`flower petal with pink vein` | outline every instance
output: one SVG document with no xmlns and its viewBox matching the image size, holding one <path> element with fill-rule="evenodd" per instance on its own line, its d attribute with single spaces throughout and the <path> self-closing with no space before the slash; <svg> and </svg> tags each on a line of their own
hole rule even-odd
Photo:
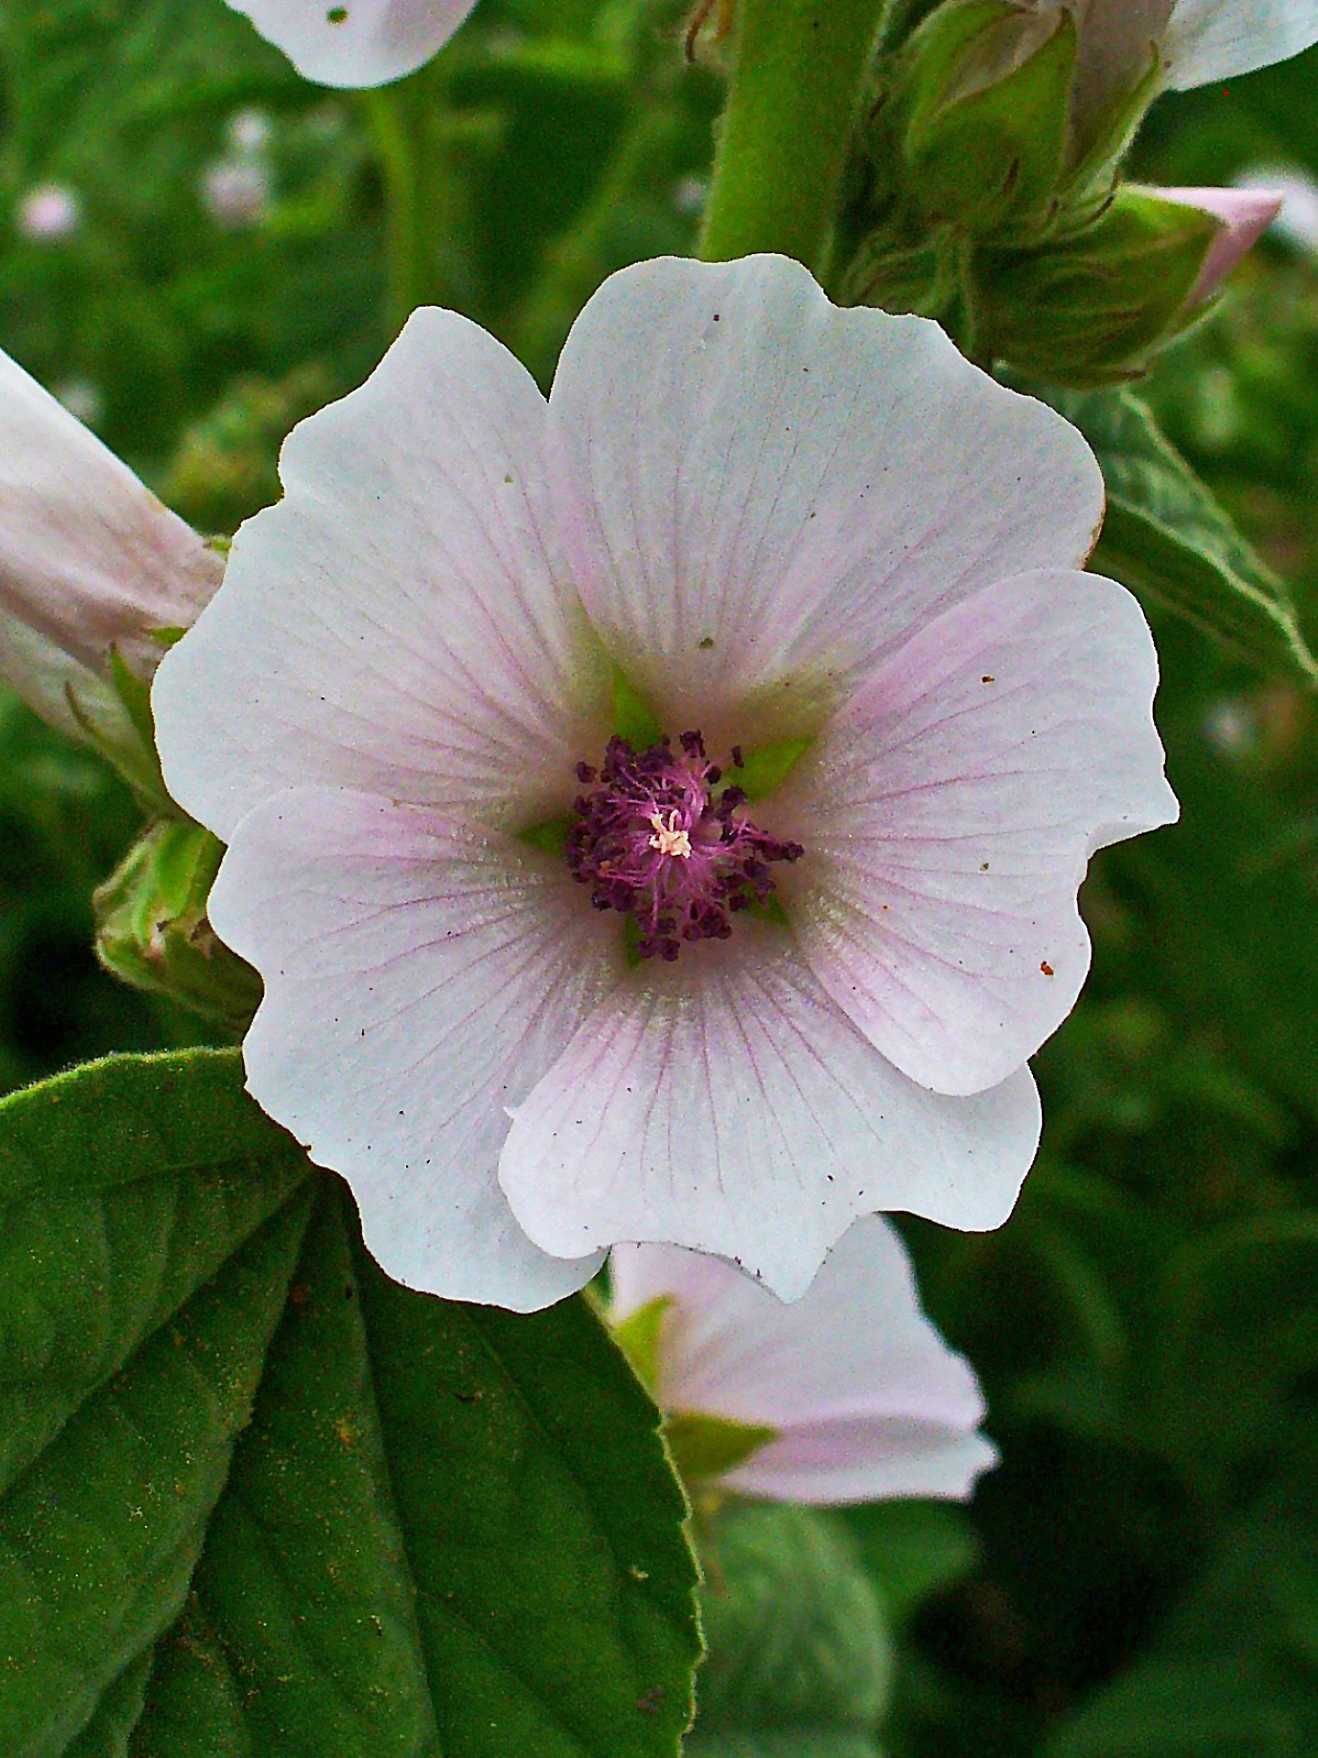
<svg viewBox="0 0 1318 1758">
<path fill-rule="evenodd" d="M 560 812 L 572 786 L 571 767 L 586 751 L 601 749 L 608 730 L 607 669 L 559 558 L 543 457 L 545 402 L 530 376 L 494 338 L 454 312 L 418 310 L 365 386 L 298 425 L 285 444 L 279 465 L 286 498 L 244 526 L 234 541 L 223 593 L 162 666 L 153 699 L 167 784 L 180 804 L 226 840 L 245 811 L 286 786 L 337 784 L 416 804 L 518 819 L 517 829 Z"/>
<path fill-rule="evenodd" d="M 687 968 L 653 963 L 627 975 L 592 1012 L 555 1063 L 513 1111 L 513 1124 L 499 1161 L 499 1178 L 520 1225 L 544 1250 L 575 1256 L 624 1239 L 672 1243 L 731 1258 L 788 1301 L 803 1295 L 825 1254 L 856 1216 L 878 1210 L 907 1210 L 969 1230 L 993 1228 L 1007 1218 L 1037 1145 L 1040 1121 L 1037 1093 L 1026 1067 L 989 1092 L 958 1099 L 926 1092 L 904 1077 L 870 1045 L 818 985 L 782 930 L 748 920 L 738 924 L 735 942 L 715 945 Z"/>
<path fill-rule="evenodd" d="M 210 916 L 219 935 L 262 973 L 266 995 L 244 1045 L 249 1091 L 306 1145 L 313 1159 L 345 1175 L 361 1208 L 366 1245 L 396 1279 L 422 1290 L 525 1310 L 548 1304 L 588 1282 L 601 1260 L 585 1251 L 570 1263 L 539 1252 L 518 1228 L 496 1183 L 495 1164 L 508 1124 L 506 1107 L 520 1100 L 555 1059 L 610 977 L 610 950 L 548 860 L 501 837 L 452 826 L 434 814 L 341 791 L 298 789 L 270 800 L 240 824 L 211 897 Z"/>
<path fill-rule="evenodd" d="M 993 586 L 948 611 L 886 662 L 818 740 L 773 800 L 775 832 L 803 840 L 811 855 L 785 876 L 781 889 L 802 951 L 821 983 L 876 1047 L 914 1081 L 941 1093 L 972 1093 L 998 1084 L 1031 1055 L 1069 1012 L 1087 973 L 1091 949 L 1075 898 L 1090 855 L 1099 848 L 1176 819 L 1177 804 L 1163 776 L 1162 750 L 1152 718 L 1157 659 L 1142 613 L 1126 589 L 1094 575 L 1038 572 Z"/>
<path fill-rule="evenodd" d="M 1080 435 L 1043 404 L 1012 395 L 966 362 L 936 325 L 833 307 L 804 268 L 784 258 L 763 256 L 717 266 L 662 258 L 623 271 L 607 281 L 577 320 L 563 352 L 549 401 L 554 437 L 566 464 L 559 508 L 576 579 L 591 619 L 631 679 L 674 732 L 698 727 L 717 749 L 812 731 L 883 656 L 946 608 L 1000 577 L 1043 565 L 1081 564 L 1092 546 L 1104 503 L 1101 475 Z"/>
<path fill-rule="evenodd" d="M 805 1295 L 787 1305 L 723 1260 L 666 1246 L 620 1246 L 610 1255 L 611 1315 L 619 1320 L 654 1300 L 669 1297 L 674 1303 L 661 1322 L 655 1392 L 665 1411 L 717 1416 L 779 1433 L 721 1480 L 731 1489 L 784 1501 L 832 1503 L 906 1496 L 967 1497 L 977 1476 L 996 1462 L 995 1449 L 977 1430 L 986 1410 L 974 1374 L 964 1359 L 950 1351 L 920 1309 L 914 1277 L 902 1239 L 884 1218 L 874 1216 L 855 1222 L 835 1245 Z"/>
</svg>

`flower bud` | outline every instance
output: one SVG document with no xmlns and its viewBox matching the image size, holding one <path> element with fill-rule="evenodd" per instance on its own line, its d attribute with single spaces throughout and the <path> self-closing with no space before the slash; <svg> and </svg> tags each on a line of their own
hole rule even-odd
<svg viewBox="0 0 1318 1758">
<path fill-rule="evenodd" d="M 206 916 L 207 900 L 224 848 L 212 834 L 191 821 L 163 820 L 152 824 L 112 875 L 95 893 L 96 949 L 102 965 L 131 986 L 168 997 L 240 1034 L 246 1029 L 261 998 L 261 981 L 253 969 L 218 940 Z"/>
<path fill-rule="evenodd" d="M 0 353 L 0 677 L 51 723 L 104 749 L 141 786 L 154 772 L 147 719 L 144 751 L 142 716 L 124 694 L 146 686 L 171 636 L 190 626 L 219 583 L 224 565 L 220 556 L 151 493 L 119 459 L 12 360 Z"/>
<path fill-rule="evenodd" d="M 900 56 L 876 125 L 899 159 L 898 184 L 932 225 L 951 224 L 968 233 L 1000 235 L 1004 226 L 1046 217 L 1064 168 L 1071 86 L 1077 51 L 1075 21 L 1064 7 L 1032 13 L 1009 0 L 946 0 L 914 33 Z M 886 156 L 880 140 L 879 162 Z"/>
<path fill-rule="evenodd" d="M 1188 297 L 1188 306 L 1192 311 L 1205 303 L 1279 215 L 1285 200 L 1284 192 L 1263 188 L 1156 188 L 1147 192 L 1161 200 L 1210 215 L 1219 225 Z"/>
<path fill-rule="evenodd" d="M 1208 211 L 1129 186 L 1120 189 L 1100 218 L 1070 237 L 1025 252 L 978 252 L 974 267 L 974 308 L 977 316 L 976 351 L 1058 384 L 1087 389 L 1120 382 L 1142 373 L 1153 353 L 1187 326 L 1202 300 L 1201 279 L 1217 246 L 1223 222 Z"/>
</svg>

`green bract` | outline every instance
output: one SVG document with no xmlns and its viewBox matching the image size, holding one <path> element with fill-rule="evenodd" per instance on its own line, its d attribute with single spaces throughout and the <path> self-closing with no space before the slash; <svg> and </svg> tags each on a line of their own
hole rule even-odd
<svg viewBox="0 0 1318 1758">
<path fill-rule="evenodd" d="M 220 942 L 207 921 L 206 904 L 224 848 L 208 831 L 190 821 L 171 819 L 152 823 L 113 874 L 95 893 L 98 956 L 107 968 L 135 987 L 167 996 L 241 1034 L 249 1024 L 261 997 L 261 982 L 255 971 Z"/>
</svg>

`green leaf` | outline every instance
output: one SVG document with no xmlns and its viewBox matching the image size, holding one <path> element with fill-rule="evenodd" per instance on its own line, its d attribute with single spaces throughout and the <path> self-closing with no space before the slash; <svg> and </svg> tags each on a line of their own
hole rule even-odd
<svg viewBox="0 0 1318 1758">
<path fill-rule="evenodd" d="M 438 1301 L 393 1285 L 364 1252 L 348 1194 L 245 1098 L 237 1053 L 202 1053 L 101 1063 L 0 1102 L 0 1354 L 4 1419 L 0 1464 L 0 1751 L 16 1758 L 508 1758 L 672 1758 L 689 1716 L 690 1677 L 698 1649 L 683 1502 L 656 1431 L 656 1413 L 588 1306 L 577 1299 L 531 1317 Z"/>
<path fill-rule="evenodd" d="M 686 1749 L 689 1758 L 767 1758 L 791 1752 L 829 1758 L 874 1758 L 873 1735 L 887 1704 L 892 1662 L 891 1641 L 877 1598 L 841 1526 L 808 1508 L 734 1503 L 719 1516 L 705 1560 L 707 1580 L 702 1599 L 709 1655 L 698 1679 L 698 1726 Z"/>
<path fill-rule="evenodd" d="M 1305 642 L 1285 587 L 1244 540 L 1223 508 L 1161 433 L 1147 407 L 1128 390 L 1082 393 L 1053 392 L 1048 399 L 1083 432 L 1097 455 L 1107 487 L 1108 505 L 1102 536 L 1089 565 L 1116 578 L 1140 595 L 1181 615 L 1257 665 L 1318 685 L 1318 663 Z"/>
<path fill-rule="evenodd" d="M 684 1758 L 883 1758 L 879 1748 L 866 1734 L 822 1732 L 806 1729 L 788 1728 L 750 1734 L 718 1733 L 707 1736 L 693 1735 L 684 1748 Z"/>
<path fill-rule="evenodd" d="M 1314 1516 L 1312 1456 L 1294 1478 L 1277 1484 L 1226 1538 L 1216 1558 L 1148 1652 L 1129 1671 L 1066 1721 L 1046 1748 L 1046 1758 L 1302 1758 L 1318 1749 L 1318 1651 L 1312 1644 L 1318 1625 L 1318 1521 Z"/>
<path fill-rule="evenodd" d="M 862 1562 L 879 1588 L 884 1609 L 894 1623 L 906 1619 L 928 1598 L 961 1580 L 975 1568 L 980 1558 L 980 1545 L 965 1509 L 943 1501 L 902 1500 L 861 1505 L 839 1511 L 858 1547 Z"/>
</svg>

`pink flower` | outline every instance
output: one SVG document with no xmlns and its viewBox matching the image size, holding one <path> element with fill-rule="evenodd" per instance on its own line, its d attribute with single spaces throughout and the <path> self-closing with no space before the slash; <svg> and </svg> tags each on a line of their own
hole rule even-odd
<svg viewBox="0 0 1318 1758">
<path fill-rule="evenodd" d="M 249 18 L 259 32 L 284 51 L 304 78 L 332 87 L 371 87 L 393 81 L 421 67 L 452 36 L 471 11 L 476 0 L 347 0 L 343 5 L 328 5 L 319 0 L 229 0 L 229 4 Z"/>
<path fill-rule="evenodd" d="M 969 1497 L 976 1478 L 996 1462 L 995 1448 L 977 1431 L 986 1409 L 973 1372 L 966 1360 L 950 1351 L 921 1311 L 911 1266 L 901 1239 L 887 1222 L 877 1215 L 856 1222 L 831 1251 L 806 1295 L 788 1306 L 724 1261 L 663 1246 L 620 1246 L 611 1254 L 611 1320 L 618 1324 L 663 1302 L 651 1390 L 670 1418 L 706 1417 L 776 1432 L 720 1480 L 741 1493 L 784 1501 L 823 1504 L 910 1496 Z"/>
<path fill-rule="evenodd" d="M 249 1085 L 261 1104 L 353 1184 L 371 1248 L 393 1276 L 450 1296 L 530 1308 L 583 1284 L 615 1241 L 669 1242 L 731 1258 L 791 1299 L 858 1214 L 905 1208 L 962 1228 L 993 1228 L 1007 1216 L 1038 1141 L 1038 1100 L 1025 1060 L 1073 1005 L 1090 957 L 1075 895 L 1091 850 L 1174 818 L 1150 711 L 1157 663 L 1142 613 L 1122 587 L 1079 572 L 1102 514 L 1102 478 L 1082 438 L 1048 408 L 1005 390 L 967 363 L 933 323 L 831 306 L 797 264 L 763 256 L 720 266 L 661 259 L 612 276 L 573 326 L 548 403 L 500 344 L 455 313 L 421 310 L 363 388 L 295 429 L 281 457 L 285 499 L 240 530 L 217 598 L 162 666 L 154 697 L 166 781 L 180 803 L 231 845 L 210 904 L 214 928 L 264 975 L 267 996 L 245 1045 Z"/>
<path fill-rule="evenodd" d="M 157 633 L 189 626 L 220 581 L 224 563 L 185 523 L 161 504 L 123 463 L 15 362 L 0 355 L 0 676 L 47 720 L 75 736 L 91 735 L 114 750 L 138 741 L 110 677 L 112 653 L 143 683 L 151 677 L 163 652 Z"/>
</svg>

